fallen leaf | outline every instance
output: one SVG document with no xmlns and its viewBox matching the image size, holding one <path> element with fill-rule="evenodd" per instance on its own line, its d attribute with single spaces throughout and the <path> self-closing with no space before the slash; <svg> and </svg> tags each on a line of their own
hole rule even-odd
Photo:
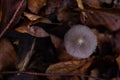
<svg viewBox="0 0 120 80">
<path fill-rule="evenodd" d="M 101 8 L 105 7 L 108 8 L 114 6 L 112 5 L 113 1 L 114 0 L 93 0 L 95 1 L 91 0 L 83 0 L 84 4 L 85 4 L 91 7 L 96 8 Z"/>
<path fill-rule="evenodd" d="M 105 27 L 109 30 L 113 32 L 114 31 L 116 31 L 120 29 L 119 22 L 120 24 L 120 17 L 117 15 L 110 13 L 98 11 L 94 11 L 93 13 L 88 13 L 87 16 L 86 24 L 89 26 L 94 26 L 92 27 L 99 26 L 104 26 Z"/>
<path fill-rule="evenodd" d="M 16 59 L 17 59 L 17 56 L 15 51 L 11 43 L 6 39 L 1 39 L 0 42 L 0 70 L 9 69 L 12 67 L 14 67 Z"/>
<path fill-rule="evenodd" d="M 95 56 L 94 56 L 90 58 L 84 63 L 86 64 L 84 64 L 80 67 L 72 72 L 72 73 L 77 74 L 86 74 L 86 72 L 87 72 L 89 67 L 90 67 L 93 62 L 95 58 Z M 87 80 L 85 78 L 87 77 L 81 76 L 77 77 L 81 79 L 79 80 Z M 75 77 L 77 76 L 74 76 L 72 77 L 73 79 L 74 80 Z"/>
<path fill-rule="evenodd" d="M 57 8 L 59 8 L 61 5 L 62 0 L 47 0 L 47 3 L 45 9 L 45 13 L 42 15 L 49 15 L 55 12 Z"/>
<path fill-rule="evenodd" d="M 80 17 L 80 12 L 78 10 L 78 12 L 73 9 L 71 9 L 68 7 L 60 7 L 62 8 L 58 9 L 57 16 L 58 21 L 63 23 L 67 23 L 68 25 L 72 25 L 76 24 L 80 22 L 80 18 L 79 15 Z M 84 16 L 84 15 L 83 14 L 83 16 Z"/>
<path fill-rule="evenodd" d="M 79 8 L 81 9 L 85 9 L 84 8 L 82 0 L 76 0 Z"/>
<path fill-rule="evenodd" d="M 28 9 L 33 13 L 38 14 L 41 8 L 46 5 L 46 1 L 48 0 L 28 0 Z"/>
<path fill-rule="evenodd" d="M 34 21 L 42 17 L 39 16 L 34 14 L 33 14 L 25 12 L 24 11 L 24 16 L 26 16 L 30 21 Z"/>
<path fill-rule="evenodd" d="M 51 34 L 50 36 L 51 38 L 52 43 L 53 43 L 56 49 L 58 49 L 62 43 L 62 40 L 58 37 Z"/>
<path fill-rule="evenodd" d="M 100 0 L 93 0 L 95 1 L 89 0 L 83 0 L 83 3 L 91 7 L 97 8 L 101 8 L 99 1 Z"/>
<path fill-rule="evenodd" d="M 80 60 L 78 61 L 72 61 L 62 62 L 55 64 L 51 65 L 47 68 L 46 73 L 52 74 L 50 73 L 55 74 L 60 74 L 71 73 L 78 68 L 84 65 L 86 61 L 87 60 Z M 56 77 L 58 76 L 54 77 L 49 77 L 50 80 L 56 80 L 61 77 Z"/>
<path fill-rule="evenodd" d="M 40 22 L 49 23 L 51 23 L 51 21 L 46 18 L 41 18 L 37 20 L 32 22 L 33 21 L 26 21 L 17 28 L 15 30 L 21 33 L 27 33 L 33 36 L 38 37 L 46 37 L 50 35 L 41 27 L 37 26 L 29 26 L 32 24 Z"/>
</svg>

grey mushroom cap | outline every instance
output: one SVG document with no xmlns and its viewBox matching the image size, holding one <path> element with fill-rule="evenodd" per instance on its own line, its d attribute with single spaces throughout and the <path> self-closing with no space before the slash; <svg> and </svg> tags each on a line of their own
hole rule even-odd
<svg viewBox="0 0 120 80">
<path fill-rule="evenodd" d="M 66 49 L 67 53 L 74 57 L 79 58 L 88 58 L 95 50 L 97 46 L 97 38 L 95 34 L 94 34 L 90 28 L 84 25 L 76 25 L 74 26 L 65 34 L 64 39 L 64 45 Z"/>
</svg>

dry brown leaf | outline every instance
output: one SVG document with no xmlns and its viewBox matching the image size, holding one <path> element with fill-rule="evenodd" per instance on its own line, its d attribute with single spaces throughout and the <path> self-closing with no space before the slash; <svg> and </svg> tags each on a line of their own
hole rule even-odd
<svg viewBox="0 0 120 80">
<path fill-rule="evenodd" d="M 32 21 L 27 21 L 29 22 L 26 22 L 21 25 L 19 25 L 21 26 L 15 29 L 15 30 L 21 33 L 27 33 L 33 36 L 38 37 L 46 37 L 50 35 L 42 28 L 37 26 L 29 26 L 34 23 L 36 22 L 35 21 L 31 22 Z M 40 19 L 36 21 L 37 22 L 50 23 L 52 22 L 48 19 L 46 18 L 40 18 Z"/>
<path fill-rule="evenodd" d="M 92 64 L 94 59 L 95 59 L 95 56 L 92 57 L 87 60 L 89 61 L 85 61 L 87 62 L 79 68 L 72 72 L 72 73 L 79 74 L 86 74 L 86 73 L 88 69 L 91 65 Z M 86 80 L 85 77 L 81 76 L 80 75 L 81 80 Z M 73 79 L 74 80 L 74 77 L 72 77 Z"/>
<path fill-rule="evenodd" d="M 93 0 L 95 1 L 91 0 L 83 0 L 84 3 L 91 7 L 97 8 L 101 8 L 99 1 L 100 0 Z"/>
<path fill-rule="evenodd" d="M 95 1 L 91 0 L 83 0 L 84 3 L 91 7 L 96 8 L 102 8 L 101 4 L 106 3 L 107 4 L 111 4 L 112 2 L 112 0 L 93 0 Z"/>
<path fill-rule="evenodd" d="M 31 21 L 27 21 L 21 25 L 17 28 L 15 30 L 21 33 L 27 33 L 28 27 L 32 22 Z"/>
<path fill-rule="evenodd" d="M 78 61 L 73 61 L 61 62 L 56 64 L 50 65 L 46 71 L 46 73 L 69 73 L 75 70 L 81 66 L 83 65 L 83 62 L 84 64 L 86 60 L 82 60 Z"/>
<path fill-rule="evenodd" d="M 79 73 L 85 73 L 92 63 L 95 57 L 92 57 L 92 58 L 88 60 L 89 61 L 85 63 L 87 64 L 85 64 L 79 69 Z"/>
<path fill-rule="evenodd" d="M 31 26 L 33 27 L 28 27 L 27 33 L 33 36 L 38 37 L 48 37 L 49 35 L 43 28 L 36 26 Z"/>
<path fill-rule="evenodd" d="M 78 24 L 76 23 L 80 22 L 80 16 L 79 12 L 76 12 L 72 9 L 66 8 L 62 7 L 64 8 L 60 8 L 57 13 L 57 17 L 58 21 L 68 23 L 69 25 Z M 85 16 L 84 14 L 83 17 Z"/>
<path fill-rule="evenodd" d="M 49 15 L 55 12 L 56 9 L 60 7 L 62 0 L 54 0 L 50 1 L 52 0 L 47 0 L 47 5 L 46 6 L 44 15 Z"/>
<path fill-rule="evenodd" d="M 25 16 L 31 21 L 38 20 L 36 19 L 42 18 L 40 16 L 36 15 L 30 13 L 24 12 L 24 16 Z"/>
<path fill-rule="evenodd" d="M 76 0 L 79 8 L 81 9 L 85 9 L 84 8 L 82 0 Z"/>
<path fill-rule="evenodd" d="M 63 41 L 58 37 L 51 34 L 51 36 L 50 34 L 51 40 L 57 50 L 59 48 Z"/>
<path fill-rule="evenodd" d="M 46 73 L 59 74 L 71 73 L 72 72 L 78 68 L 84 65 L 86 61 L 87 60 L 81 60 L 77 61 L 73 61 L 61 62 L 56 64 L 50 65 L 46 71 Z M 61 77 L 49 77 L 50 80 L 56 80 Z"/>
<path fill-rule="evenodd" d="M 48 0 L 28 0 L 28 9 L 32 12 L 36 14 L 38 14 L 41 8 L 46 5 L 46 1 Z"/>
<path fill-rule="evenodd" d="M 8 68 L 13 67 L 14 64 L 15 66 L 15 62 L 17 58 L 16 53 L 12 45 L 8 40 L 4 39 L 3 38 L 0 42 L 0 70 L 2 70 L 7 68 L 10 69 Z"/>
<path fill-rule="evenodd" d="M 87 16 L 88 20 L 87 18 L 86 24 L 90 26 L 103 26 L 110 30 L 111 31 L 116 31 L 120 29 L 119 22 L 120 24 L 120 17 L 117 15 L 109 13 L 97 11 L 92 12 L 94 13 L 88 13 Z"/>
<path fill-rule="evenodd" d="M 38 37 L 46 37 L 50 35 L 42 28 L 37 26 L 31 26 L 33 27 L 27 26 L 23 26 L 16 29 L 16 31 L 23 33 L 27 33 L 33 36 Z"/>
</svg>

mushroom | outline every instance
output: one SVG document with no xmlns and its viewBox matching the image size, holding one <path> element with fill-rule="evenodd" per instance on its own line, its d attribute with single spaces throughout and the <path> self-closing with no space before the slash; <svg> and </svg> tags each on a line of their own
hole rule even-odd
<svg viewBox="0 0 120 80">
<path fill-rule="evenodd" d="M 84 25 L 76 25 L 74 26 L 65 34 L 64 39 L 64 45 L 66 49 L 67 53 L 74 57 L 79 58 L 88 58 L 95 50 L 97 46 L 97 38 L 95 34 L 93 33 L 91 29 Z"/>
</svg>

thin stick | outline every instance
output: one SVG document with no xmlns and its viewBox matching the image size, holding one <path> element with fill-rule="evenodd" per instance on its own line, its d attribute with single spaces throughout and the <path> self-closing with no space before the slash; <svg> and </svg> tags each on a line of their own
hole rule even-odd
<svg viewBox="0 0 120 80">
<path fill-rule="evenodd" d="M 51 76 L 49 77 L 56 76 L 69 76 L 67 77 L 75 76 L 79 76 L 83 77 L 92 78 L 96 80 L 106 80 L 101 78 L 100 78 L 92 76 L 91 76 L 84 74 L 79 74 L 69 73 L 65 74 L 53 73 L 41 73 L 35 72 L 31 72 L 27 71 L 29 72 L 25 71 L 27 72 L 14 71 L 2 71 L 4 72 L 0 72 L 0 74 L 16 74 L 20 73 L 21 74 L 25 74 L 33 76 Z"/>
<path fill-rule="evenodd" d="M 14 13 L 11 19 L 7 25 L 5 26 L 5 30 L 4 28 L 2 32 L 0 32 L 0 39 L 9 28 L 12 23 L 16 17 L 17 13 L 18 13 L 24 3 L 25 0 L 21 0 L 21 2 L 18 6 L 18 7 Z"/>
<path fill-rule="evenodd" d="M 21 61 L 18 65 L 19 71 L 24 71 L 26 68 L 33 54 L 34 49 L 36 40 L 36 38 L 34 38 L 30 51 L 27 52 L 26 57 L 22 60 L 24 61 Z"/>
</svg>

